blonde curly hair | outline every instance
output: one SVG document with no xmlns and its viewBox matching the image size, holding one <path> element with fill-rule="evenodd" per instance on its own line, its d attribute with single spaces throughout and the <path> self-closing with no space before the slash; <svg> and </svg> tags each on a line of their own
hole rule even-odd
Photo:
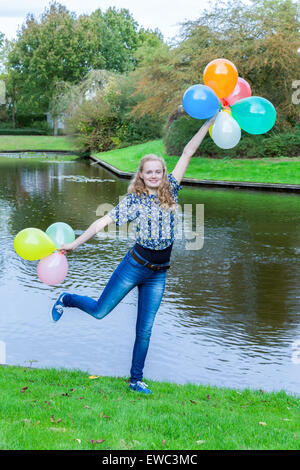
<svg viewBox="0 0 300 470">
<path fill-rule="evenodd" d="M 163 158 L 158 156 L 154 154 L 147 154 L 141 158 L 138 169 L 131 181 L 128 187 L 128 193 L 136 193 L 139 197 L 143 194 L 150 194 L 143 180 L 140 176 L 140 172 L 143 172 L 144 164 L 149 161 L 160 161 L 163 171 L 163 175 L 162 180 L 157 192 L 158 197 L 161 205 L 163 209 L 171 209 L 174 211 L 176 207 L 176 203 L 173 198 L 170 187 L 167 171 L 166 164 Z"/>
</svg>

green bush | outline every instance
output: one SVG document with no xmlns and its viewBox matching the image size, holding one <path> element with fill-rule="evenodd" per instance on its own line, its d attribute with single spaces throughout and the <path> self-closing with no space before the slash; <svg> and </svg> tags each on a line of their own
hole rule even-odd
<svg viewBox="0 0 300 470">
<path fill-rule="evenodd" d="M 217 158 L 261 158 L 265 157 L 296 156 L 300 156 L 300 129 L 295 127 L 294 131 L 289 133 L 285 132 L 277 133 L 274 131 L 261 135 L 250 135 L 243 131 L 241 139 L 238 145 L 231 149 L 225 150 L 216 146 L 210 137 L 208 132 L 206 136 L 194 156 L 199 156 Z M 200 128 L 205 121 L 194 119 L 188 116 L 184 115 L 173 122 L 165 128 L 163 138 L 167 154 L 180 156 L 185 146 L 193 136 Z"/>
<path fill-rule="evenodd" d="M 77 136 L 81 151 L 98 151 L 98 152 L 121 148 L 157 139 L 162 137 L 162 133 L 163 121 L 154 117 L 147 115 L 137 117 L 131 114 L 131 110 L 140 98 L 133 95 L 134 89 L 134 82 L 127 77 L 120 77 L 118 76 L 92 99 L 85 101 L 74 110 L 72 114 L 67 120 L 67 132 Z"/>
<path fill-rule="evenodd" d="M 120 122 L 116 131 L 116 136 L 119 140 L 119 147 L 123 147 L 136 144 L 142 143 L 148 141 L 157 139 L 162 137 L 162 125 L 161 121 L 156 120 L 147 115 L 141 118 L 137 119 L 126 117 Z"/>
</svg>

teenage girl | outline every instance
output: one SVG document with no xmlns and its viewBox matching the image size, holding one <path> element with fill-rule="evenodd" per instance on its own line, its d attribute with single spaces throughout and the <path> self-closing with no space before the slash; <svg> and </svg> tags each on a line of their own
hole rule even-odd
<svg viewBox="0 0 300 470">
<path fill-rule="evenodd" d="M 95 300 L 87 296 L 67 293 L 62 293 L 52 308 L 52 319 L 56 322 L 62 317 L 64 307 L 76 307 L 97 319 L 102 319 L 113 310 L 116 306 L 134 287 L 138 287 L 138 302 L 137 311 L 136 334 L 131 364 L 129 386 L 131 390 L 148 394 L 152 392 L 142 380 L 144 365 L 148 349 L 153 323 L 164 293 L 167 271 L 170 266 L 170 260 L 171 252 L 176 233 L 178 192 L 182 187 L 180 183 L 184 175 L 190 159 L 201 143 L 215 117 L 206 122 L 185 147 L 181 156 L 172 172 L 168 174 L 164 159 L 153 154 L 142 156 L 138 169 L 129 186 L 127 196 L 116 206 L 104 216 L 97 220 L 80 236 L 73 243 L 61 245 L 60 252 L 65 253 L 73 251 L 111 223 L 115 222 L 117 226 L 135 220 L 135 233 L 136 243 L 126 254 L 111 276 L 99 299 Z"/>
</svg>

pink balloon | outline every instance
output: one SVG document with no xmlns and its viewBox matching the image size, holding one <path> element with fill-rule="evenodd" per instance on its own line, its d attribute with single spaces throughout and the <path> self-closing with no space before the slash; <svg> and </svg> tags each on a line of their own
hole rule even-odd
<svg viewBox="0 0 300 470">
<path fill-rule="evenodd" d="M 55 285 L 61 283 L 65 278 L 68 272 L 68 264 L 66 256 L 63 253 L 55 252 L 40 260 L 37 266 L 37 273 L 40 280 L 46 284 L 51 285 Z"/>
<path fill-rule="evenodd" d="M 238 77 L 238 80 L 236 85 L 235 88 L 231 94 L 223 99 L 223 104 L 222 102 L 223 107 L 227 106 L 228 105 L 232 106 L 234 103 L 243 98 L 250 97 L 251 95 L 251 88 L 247 81 L 240 77 Z"/>
</svg>

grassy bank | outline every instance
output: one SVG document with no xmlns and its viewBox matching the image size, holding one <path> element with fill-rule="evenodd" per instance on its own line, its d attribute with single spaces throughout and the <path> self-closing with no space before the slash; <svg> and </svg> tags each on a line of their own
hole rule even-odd
<svg viewBox="0 0 300 470">
<path fill-rule="evenodd" d="M 222 389 L 191 384 L 179 385 L 168 383 L 147 381 L 154 394 L 146 396 L 130 391 L 126 378 L 99 377 L 92 378 L 86 373 L 72 370 L 38 369 L 10 366 L 1 367 L 0 385 L 1 403 L 0 449 L 100 449 L 104 450 L 157 449 L 181 450 L 188 449 L 300 449 L 300 399 L 283 393 L 266 393 L 259 391 Z"/>
<path fill-rule="evenodd" d="M 24 154 L 9 157 L 7 156 L 0 156 L 0 166 L 10 165 L 8 166 L 14 165 L 18 165 L 20 161 L 25 162 L 30 165 L 33 164 L 33 165 L 37 162 L 45 163 L 49 162 L 67 162 L 72 161 L 81 160 L 81 156 L 74 154 L 60 154 L 62 155 L 53 154 L 43 155 L 43 152 L 38 155 Z"/>
<path fill-rule="evenodd" d="M 76 141 L 66 136 L 21 136 L 5 135 L 0 137 L 0 151 L 6 151 L 13 150 L 11 151 L 24 150 L 48 150 L 71 151 L 77 151 Z"/>
<path fill-rule="evenodd" d="M 300 184 L 300 157 L 292 157 L 253 159 L 214 159 L 197 157 L 192 158 L 185 174 L 185 178 L 190 178 L 204 180 L 254 182 L 261 183 L 296 184 Z M 162 139 L 146 143 L 101 153 L 94 153 L 95 156 L 123 171 L 128 172 L 135 172 L 142 156 L 149 153 L 154 153 L 164 157 L 167 165 L 168 171 L 172 170 L 178 160 L 178 156 L 167 156 Z M 37 150 L 41 150 L 76 151 L 76 141 L 66 136 L 0 136 L 0 151 Z"/>
<path fill-rule="evenodd" d="M 294 184 L 300 184 L 300 157 L 288 158 L 239 159 L 222 159 L 224 160 L 197 157 L 191 159 L 185 175 L 186 178 L 192 178 L 202 180 L 212 180 L 269 183 Z M 168 171 L 172 170 L 178 160 L 178 156 L 170 156 L 166 155 L 162 140 L 158 140 L 147 143 L 116 150 L 93 154 L 97 157 L 123 171 L 128 172 L 134 172 L 137 170 L 139 161 L 142 156 L 149 153 L 153 153 L 164 157 L 167 165 Z"/>
</svg>

